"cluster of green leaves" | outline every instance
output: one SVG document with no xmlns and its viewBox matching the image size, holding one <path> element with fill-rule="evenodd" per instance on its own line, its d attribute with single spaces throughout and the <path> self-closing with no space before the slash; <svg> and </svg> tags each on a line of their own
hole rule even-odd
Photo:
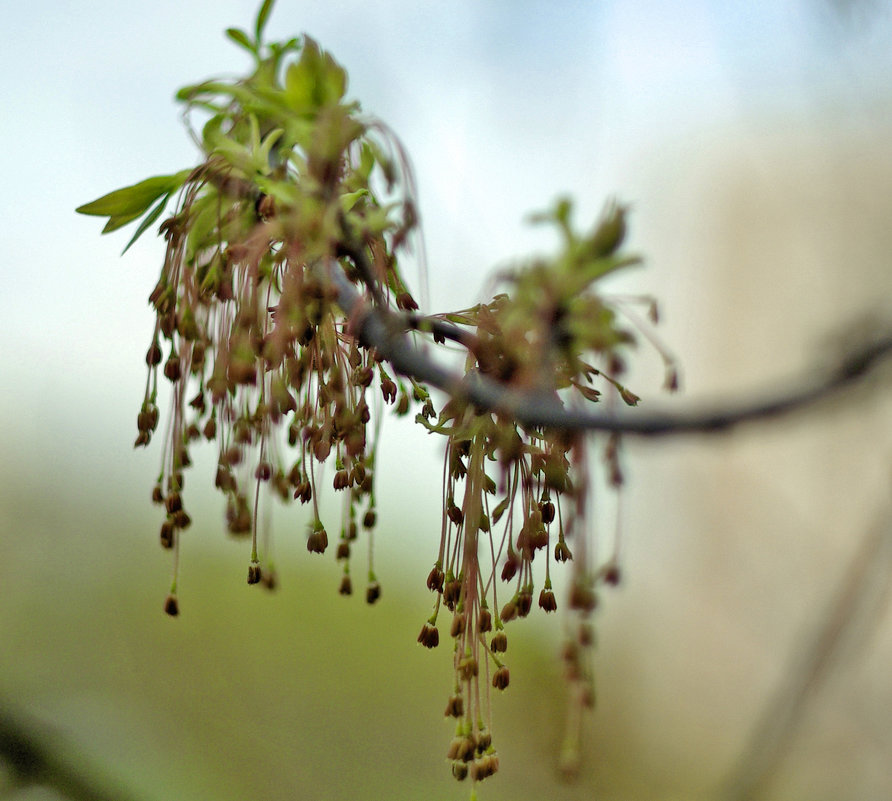
<svg viewBox="0 0 892 801">
<path fill-rule="evenodd" d="M 236 239 L 256 223 L 252 209 L 239 201 L 268 197 L 267 215 L 287 222 L 289 235 L 300 238 L 308 259 L 320 256 L 348 230 L 362 240 L 388 233 L 400 239 L 414 223 L 416 213 L 408 196 L 393 205 L 379 202 L 374 186 L 392 191 L 399 172 L 376 126 L 362 119 L 358 102 L 346 102 L 347 76 L 345 70 L 309 36 L 265 45 L 261 37 L 272 3 L 265 2 L 257 18 L 254 37 L 239 29 L 228 29 L 227 36 L 251 54 L 255 62 L 253 73 L 238 81 L 210 80 L 182 88 L 176 99 L 207 116 L 198 139 L 206 161 L 197 168 L 154 177 L 110 193 L 77 209 L 78 213 L 106 217 L 105 234 L 143 217 L 125 251 L 162 215 L 172 197 L 184 186 L 200 185 L 199 195 L 190 204 L 188 219 L 178 222 L 189 230 L 187 244 L 190 258 L 225 241 Z M 395 291 L 406 291 L 398 276 L 388 276 Z"/>
</svg>

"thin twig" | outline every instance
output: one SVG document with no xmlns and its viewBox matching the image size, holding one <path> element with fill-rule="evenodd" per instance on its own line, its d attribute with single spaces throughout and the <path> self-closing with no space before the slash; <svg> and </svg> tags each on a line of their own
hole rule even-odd
<svg viewBox="0 0 892 801">
<path fill-rule="evenodd" d="M 886 334 L 851 352 L 823 377 L 785 382 L 791 389 L 784 393 L 743 402 L 716 403 L 713 407 L 686 411 L 641 413 L 636 411 L 597 413 L 565 407 L 555 395 L 517 389 L 501 384 L 475 372 L 462 376 L 441 367 L 401 333 L 401 318 L 383 307 L 374 307 L 364 302 L 340 267 L 334 263 L 329 275 L 338 292 L 338 304 L 352 321 L 351 329 L 367 344 L 374 347 L 400 372 L 442 390 L 452 397 L 462 398 L 480 408 L 501 413 L 526 426 L 571 430 L 599 430 L 649 437 L 725 431 L 742 423 L 773 418 L 800 410 L 856 382 L 892 355 L 892 333 Z"/>
<path fill-rule="evenodd" d="M 878 620 L 877 612 L 868 608 L 868 600 L 882 598 L 889 586 L 889 574 L 892 540 L 892 520 L 887 513 L 879 525 L 867 531 L 849 565 L 839 588 L 812 632 L 808 646 L 795 654 L 791 664 L 775 694 L 765 706 L 765 711 L 750 734 L 749 741 L 732 773 L 722 797 L 726 801 L 752 801 L 762 796 L 776 773 L 806 711 L 810 700 L 825 681 L 856 621 L 860 619 Z"/>
</svg>

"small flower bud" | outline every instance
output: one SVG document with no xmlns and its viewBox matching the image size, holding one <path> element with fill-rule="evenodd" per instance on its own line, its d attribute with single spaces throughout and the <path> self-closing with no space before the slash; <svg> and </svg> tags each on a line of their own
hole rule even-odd
<svg viewBox="0 0 892 801">
<path fill-rule="evenodd" d="M 541 505 L 542 523 L 549 524 L 555 519 L 555 506 L 550 500 Z"/>
<path fill-rule="evenodd" d="M 508 622 L 518 616 L 518 610 L 517 595 L 515 597 L 508 601 L 503 607 L 500 614 L 500 619 L 504 622 Z"/>
<path fill-rule="evenodd" d="M 349 559 L 350 555 L 350 549 L 349 542 L 345 540 L 341 540 L 338 544 L 336 554 L 336 558 L 338 561 L 345 560 Z"/>
<path fill-rule="evenodd" d="M 465 681 L 468 681 L 478 675 L 479 667 L 476 659 L 472 656 L 466 656 L 458 662 L 458 674 L 461 679 Z"/>
<path fill-rule="evenodd" d="M 479 610 L 478 625 L 478 633 L 485 633 L 491 631 L 492 627 L 492 617 L 488 608 L 484 607 Z"/>
<path fill-rule="evenodd" d="M 173 522 L 169 520 L 165 520 L 161 525 L 160 536 L 160 542 L 163 548 L 170 549 L 174 546 L 175 528 Z"/>
<path fill-rule="evenodd" d="M 167 615 L 174 617 L 179 614 L 177 598 L 175 594 L 171 593 L 165 598 L 164 610 Z"/>
<path fill-rule="evenodd" d="M 347 489 L 350 485 L 349 471 L 342 469 L 335 472 L 333 483 L 333 488 L 337 491 Z"/>
<path fill-rule="evenodd" d="M 181 509 L 182 509 L 182 500 L 179 492 L 174 491 L 168 495 L 165 502 L 167 511 L 169 514 L 173 514 Z"/>
<path fill-rule="evenodd" d="M 439 565 L 435 565 L 427 577 L 426 585 L 429 590 L 434 591 L 442 592 L 444 585 L 444 574 Z"/>
<path fill-rule="evenodd" d="M 508 669 L 505 665 L 497 669 L 493 676 L 492 685 L 495 688 L 499 690 L 504 690 L 508 687 L 510 678 Z"/>
<path fill-rule="evenodd" d="M 180 361 L 175 352 L 172 352 L 164 367 L 164 373 L 165 377 L 172 382 L 176 382 L 180 379 L 182 370 Z"/>
<path fill-rule="evenodd" d="M 603 579 L 608 585 L 617 586 L 621 580 L 621 572 L 619 566 L 615 563 L 610 563 L 603 569 Z"/>
<path fill-rule="evenodd" d="M 522 618 L 528 616 L 532 606 L 532 594 L 527 590 L 522 590 L 517 597 L 517 615 Z"/>
<path fill-rule="evenodd" d="M 257 562 L 250 562 L 247 577 L 247 583 L 250 585 L 256 584 L 260 582 L 262 577 L 262 572 L 260 564 Z"/>
<path fill-rule="evenodd" d="M 464 707 L 463 698 L 460 694 L 449 697 L 444 714 L 445 717 L 461 718 L 464 713 Z M 460 745 L 456 746 L 457 755 L 460 751 Z"/>
<path fill-rule="evenodd" d="M 447 607 L 452 611 L 454 608 L 460 597 L 461 591 L 461 580 L 454 579 L 445 583 L 443 591 L 443 601 Z"/>
<path fill-rule="evenodd" d="M 502 570 L 501 579 L 506 582 L 511 581 L 515 575 L 520 565 L 520 560 L 515 552 L 513 550 L 508 553 L 507 558 Z"/>
<path fill-rule="evenodd" d="M 492 638 L 490 644 L 490 650 L 494 653 L 502 653 L 506 652 L 508 643 L 507 636 L 504 631 L 498 631 Z"/>
<path fill-rule="evenodd" d="M 175 526 L 179 529 L 187 529 L 191 524 L 191 517 L 182 508 L 172 515 L 172 519 Z"/>
<path fill-rule="evenodd" d="M 413 311 L 418 309 L 418 305 L 417 303 L 408 292 L 403 292 L 397 296 L 396 301 L 398 308 L 404 311 Z"/>
<path fill-rule="evenodd" d="M 439 643 L 439 633 L 437 628 L 427 623 L 425 623 L 416 641 L 429 649 L 437 647 Z"/>
<path fill-rule="evenodd" d="M 375 509 L 371 508 L 367 510 L 363 518 L 363 526 L 368 529 L 374 528 L 376 521 L 376 514 Z"/>
<path fill-rule="evenodd" d="M 380 385 L 383 398 L 386 403 L 391 404 L 395 401 L 397 393 L 397 387 L 394 381 L 389 378 L 383 378 Z"/>
<path fill-rule="evenodd" d="M 538 603 L 539 605 L 546 613 L 556 611 L 557 605 L 554 593 L 551 589 L 543 589 L 540 593 Z"/>
<path fill-rule="evenodd" d="M 572 559 L 572 554 L 563 537 L 560 537 L 555 546 L 554 555 L 555 560 L 559 562 L 565 562 Z"/>
<path fill-rule="evenodd" d="M 597 605 L 598 600 L 596 594 L 592 588 L 582 583 L 575 583 L 571 590 L 569 602 L 570 608 L 587 612 L 592 611 Z"/>
<path fill-rule="evenodd" d="M 632 392 L 625 388 L 620 388 L 620 394 L 623 400 L 627 405 L 632 406 L 637 406 L 641 398 Z"/>
<path fill-rule="evenodd" d="M 324 553 L 328 545 L 328 540 L 327 533 L 324 528 L 319 528 L 313 530 L 308 537 L 307 542 L 307 550 L 312 553 Z"/>
<path fill-rule="evenodd" d="M 377 581 L 373 581 L 367 586 L 366 595 L 366 602 L 370 605 L 374 604 L 380 599 L 381 591 L 380 585 Z"/>
<path fill-rule="evenodd" d="M 346 596 L 352 594 L 352 582 L 350 576 L 346 574 L 342 576 L 342 578 L 339 587 L 339 594 Z"/>
<path fill-rule="evenodd" d="M 148 366 L 154 366 L 160 363 L 163 355 L 160 347 L 156 339 L 151 345 L 146 354 L 146 362 Z"/>
</svg>

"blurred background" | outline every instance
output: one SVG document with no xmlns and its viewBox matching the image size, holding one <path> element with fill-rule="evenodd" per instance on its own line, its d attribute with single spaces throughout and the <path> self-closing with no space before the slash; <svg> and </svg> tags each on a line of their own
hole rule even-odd
<svg viewBox="0 0 892 801">
<path fill-rule="evenodd" d="M 0 155 L 4 184 L 0 208 L 0 704 L 31 720 L 77 770 L 134 800 L 464 798 L 444 759 L 452 728 L 441 716 L 452 677 L 447 651 L 425 652 L 414 641 L 431 603 L 423 582 L 438 543 L 440 443 L 387 419 L 379 482 L 378 607 L 337 596 L 338 567 L 305 553 L 301 510 L 287 509 L 275 519 L 281 589 L 272 597 L 244 584 L 247 549 L 226 540 L 209 458 L 193 467 L 188 498 L 195 522 L 183 547 L 178 620 L 161 613 L 171 565 L 157 543 L 158 516 L 148 500 L 160 453 L 131 450 L 152 322 L 147 302 L 164 248 L 146 236 L 120 260 L 127 233 L 99 238 L 99 221 L 74 215 L 73 208 L 118 187 L 193 164 L 196 156 L 171 97 L 179 86 L 249 66 L 222 30 L 252 24 L 258 5 L 249 0 L 161 0 L 148 4 L 38 0 L 4 7 L 5 40 L 0 57 Z M 892 320 L 892 14 L 882 0 L 807 0 L 734 4 L 701 1 L 369 3 L 279 0 L 267 28 L 268 39 L 309 32 L 349 70 L 351 95 L 400 134 L 415 165 L 428 258 L 430 310 L 464 307 L 485 298 L 488 275 L 514 258 L 556 244 L 523 220 L 564 192 L 576 198 L 578 223 L 588 225 L 611 195 L 632 205 L 630 244 L 647 264 L 615 283 L 615 292 L 647 292 L 662 300 L 661 338 L 682 358 L 683 396 L 661 399 L 659 360 L 644 346 L 631 383 L 646 407 L 770 393 L 812 366 L 827 364 Z M 598 612 L 598 707 L 584 731 L 585 761 L 577 784 L 561 784 L 556 768 L 565 700 L 557 657 L 561 632 L 535 615 L 511 633 L 511 689 L 494 703 L 501 773 L 480 788 L 484 799 L 859 799 L 892 797 L 892 660 L 889 370 L 802 415 L 717 436 L 628 443 L 622 520 L 625 581 Z M 4 793 L 10 766 L 0 766 L 0 797 L 58 799 L 47 787 Z"/>
</svg>

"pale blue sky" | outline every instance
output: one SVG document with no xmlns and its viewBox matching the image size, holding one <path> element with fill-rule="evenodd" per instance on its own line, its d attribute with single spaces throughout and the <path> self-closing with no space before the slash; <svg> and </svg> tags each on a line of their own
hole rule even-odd
<svg viewBox="0 0 892 801">
<path fill-rule="evenodd" d="M 829 105 L 855 120 L 871 120 L 892 82 L 889 15 L 879 3 L 871 27 L 842 25 L 820 1 L 728 3 L 701 0 L 600 2 L 384 2 L 279 0 L 267 30 L 273 38 L 308 31 L 350 70 L 352 95 L 401 134 L 415 163 L 430 263 L 432 304 L 438 309 L 475 302 L 493 265 L 549 241 L 523 224 L 523 217 L 565 191 L 577 197 L 581 220 L 594 216 L 610 193 L 633 201 L 645 220 L 650 198 L 641 196 L 643 166 L 671 143 L 731 127 L 743 130 L 774 114 L 807 119 Z M 194 163 L 195 153 L 181 126 L 172 97 L 178 86 L 220 73 L 238 73 L 246 58 L 221 35 L 227 25 L 250 27 L 257 6 L 253 0 L 159 0 L 147 5 L 111 0 L 39 0 L 6 5 L 0 67 L 2 170 L 6 190 L 0 196 L 0 339 L 4 346 L 0 407 L 6 419 L 0 443 L 71 448 L 82 455 L 109 452 L 117 469 L 132 471 L 130 444 L 143 375 L 142 358 L 153 319 L 145 301 L 157 271 L 162 246 L 147 237 L 123 259 L 117 258 L 128 234 L 100 238 L 98 221 L 74 215 L 73 208 L 114 188 Z M 659 271 L 660 258 L 640 236 L 636 243 Z"/>
</svg>

